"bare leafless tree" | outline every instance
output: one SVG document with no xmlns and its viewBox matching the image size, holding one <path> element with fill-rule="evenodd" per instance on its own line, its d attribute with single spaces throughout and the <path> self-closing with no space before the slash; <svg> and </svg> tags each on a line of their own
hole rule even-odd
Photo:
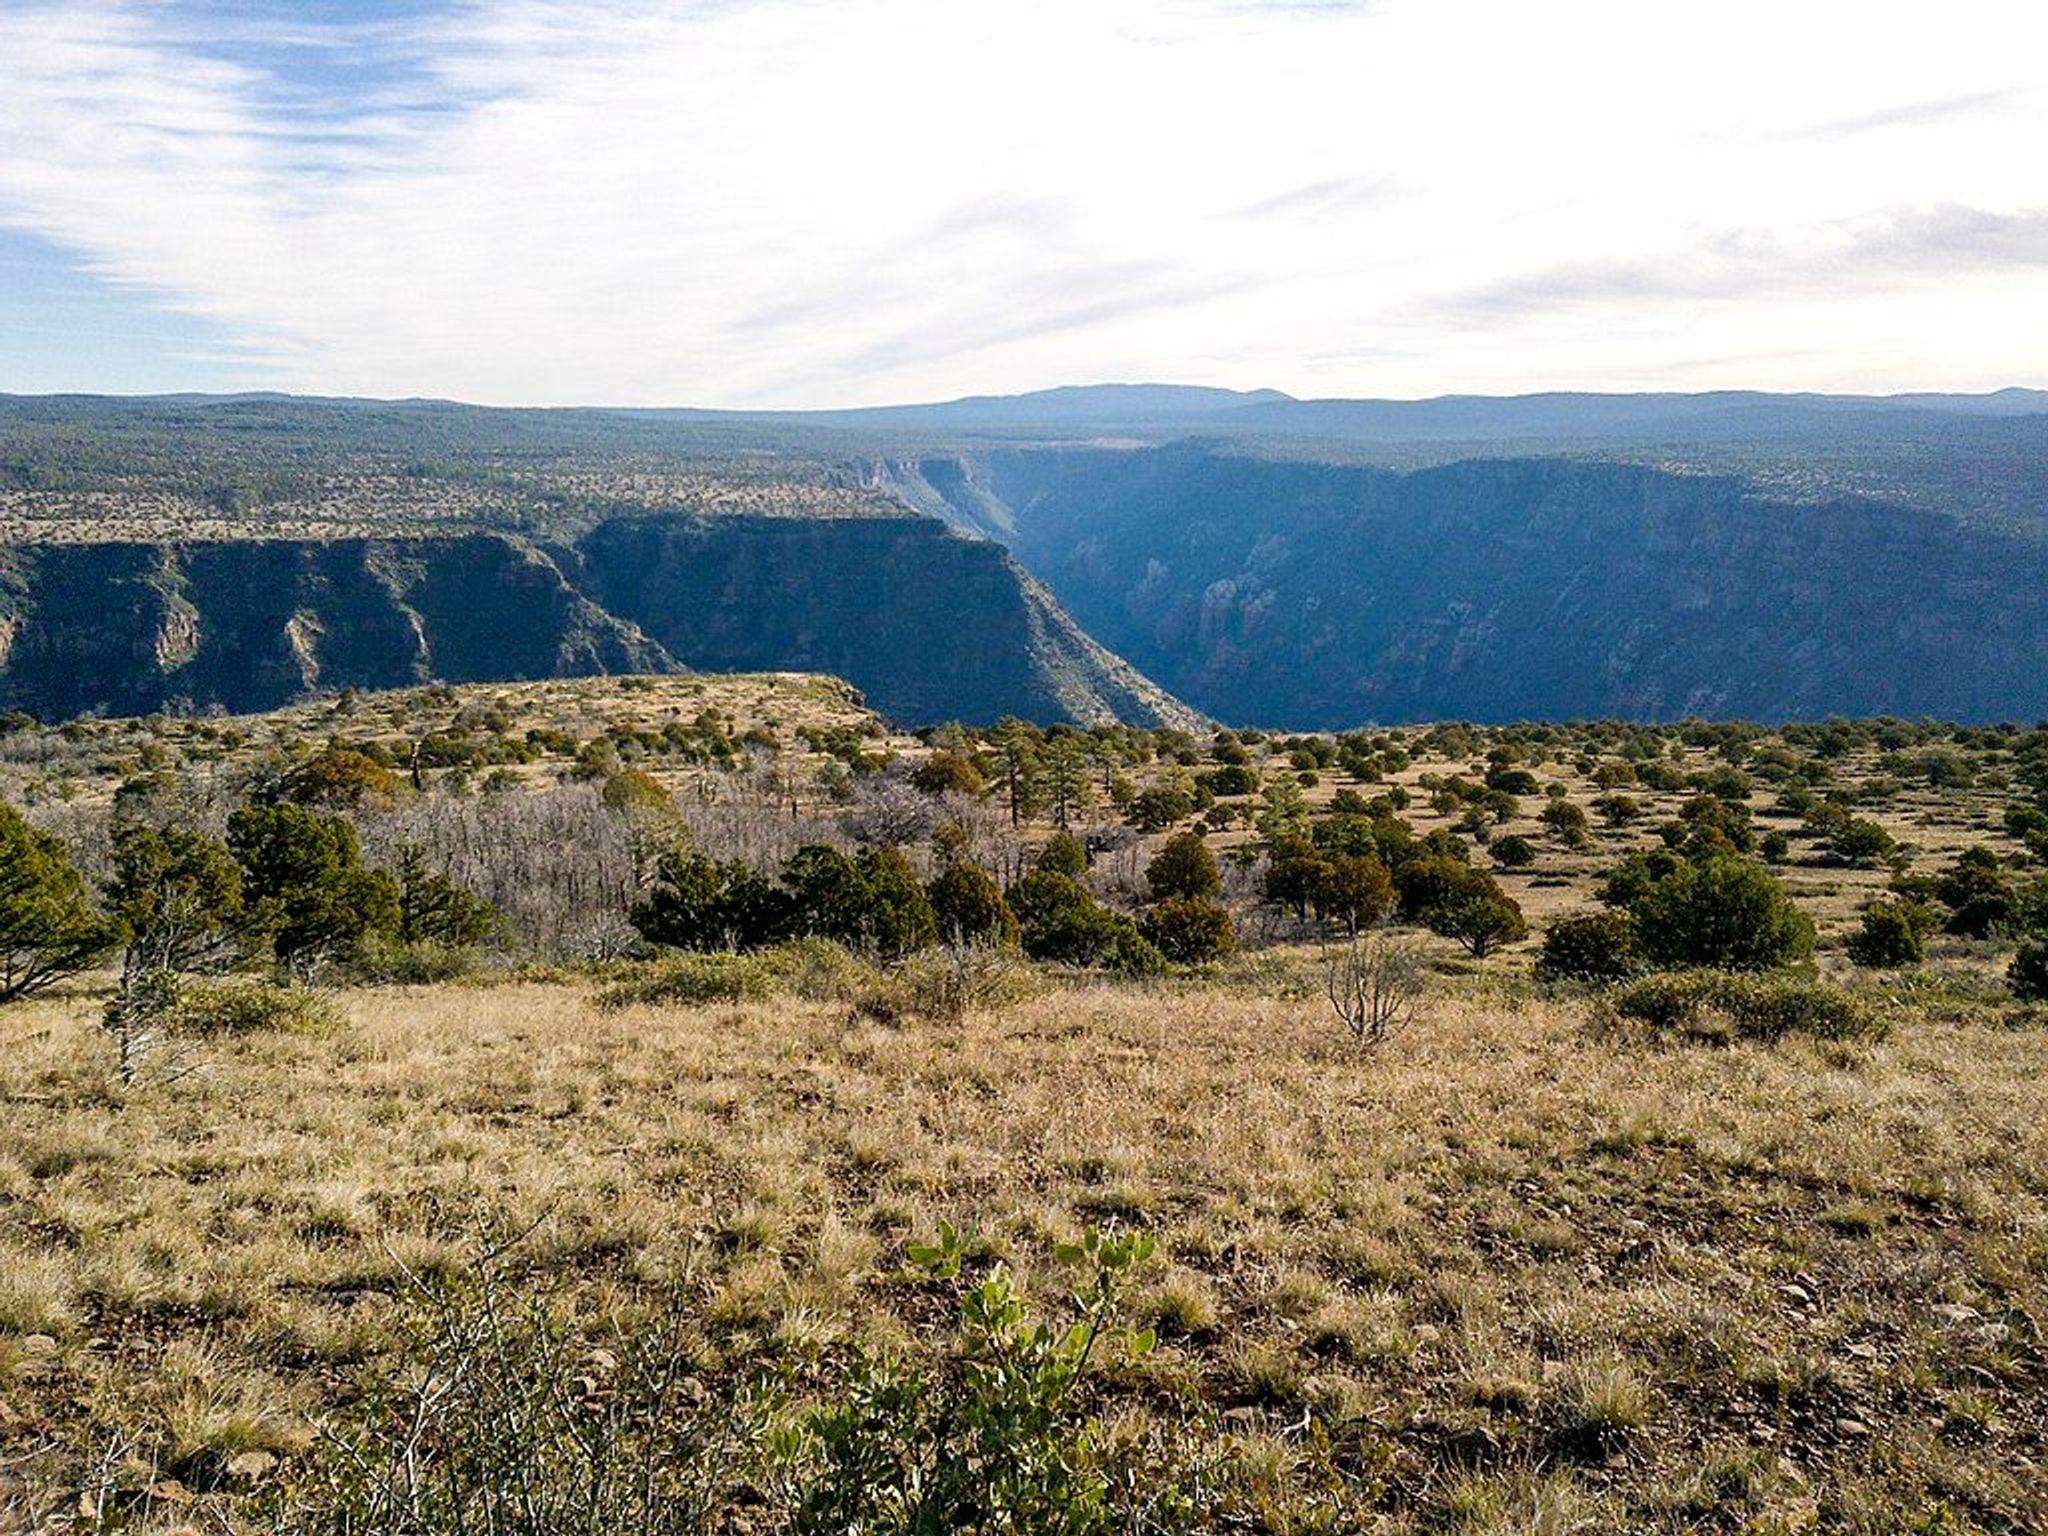
<svg viewBox="0 0 2048 1536">
<path fill-rule="evenodd" d="M 1415 1018 L 1424 986 L 1424 968 L 1419 950 L 1383 925 L 1351 935 L 1345 943 L 1324 950 L 1326 992 L 1332 1008 L 1357 1045 L 1374 1048 L 1405 1029 Z"/>
</svg>

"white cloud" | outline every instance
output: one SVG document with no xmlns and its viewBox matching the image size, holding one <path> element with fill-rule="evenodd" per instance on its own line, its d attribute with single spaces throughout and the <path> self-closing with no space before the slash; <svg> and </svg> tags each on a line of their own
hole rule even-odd
<svg viewBox="0 0 2048 1536">
<path fill-rule="evenodd" d="M 322 391 L 528 401 L 813 405 L 930 397 L 1115 376 L 1362 394 L 1668 383 L 1674 358 L 1703 358 L 1693 383 L 1868 388 L 2044 382 L 2030 314 L 2048 312 L 2035 146 L 2048 138 L 2048 14 L 2002 3 L 1672 6 L 1399 0 L 1373 5 L 1192 0 L 697 0 L 508 0 L 344 28 L 237 8 L 234 22 L 164 4 L 29 0 L 0 9 L 0 217 L 79 253 L 101 277 L 208 320 L 265 367 L 251 381 Z"/>
</svg>

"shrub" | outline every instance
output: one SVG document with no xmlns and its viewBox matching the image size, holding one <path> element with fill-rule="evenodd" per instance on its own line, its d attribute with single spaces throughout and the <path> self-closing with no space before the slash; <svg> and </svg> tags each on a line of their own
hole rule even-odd
<svg viewBox="0 0 2048 1536">
<path fill-rule="evenodd" d="M 797 1357 L 778 1373 L 737 1367 L 702 1379 L 706 1300 L 688 1285 L 593 1321 L 544 1290 L 515 1290 L 503 1260 L 480 1261 L 471 1272 L 419 1280 L 399 1315 L 402 1368 L 380 1379 L 319 1442 L 281 1495 L 273 1528 L 313 1536 L 438 1536 L 455 1532 L 610 1532 L 670 1536 L 749 1530 L 816 1536 L 973 1532 L 1083 1536 L 1217 1528 L 1254 1490 L 1184 1428 L 1118 1435 L 1099 1422 L 1095 1377 L 1150 1352 L 1155 1336 L 1123 1326 L 1124 1291 L 1151 1258 L 1150 1238 L 1090 1235 L 1057 1255 L 1081 1271 L 1072 1293 L 1042 1312 L 1020 1295 L 1004 1265 L 983 1268 L 977 1239 L 944 1226 L 937 1242 L 910 1245 L 910 1259 L 947 1323 L 934 1349 L 900 1355 L 858 1342 Z"/>
<path fill-rule="evenodd" d="M 1762 866 L 1732 857 L 1716 856 L 1697 862 L 1681 862 L 1668 875 L 1651 881 L 1627 904 L 1644 958 L 1655 967 L 1677 969 L 1700 967 L 1728 970 L 1763 970 L 1791 964 L 1811 956 L 1814 944 L 1814 922 L 1794 905 L 1777 880 Z"/>
<path fill-rule="evenodd" d="M 606 779 L 600 793 L 601 801 L 608 809 L 621 814 L 639 814 L 659 817 L 672 816 L 676 810 L 673 796 L 659 781 L 646 771 L 636 768 L 621 768 Z"/>
<path fill-rule="evenodd" d="M 478 955 L 474 948 L 427 940 L 409 941 L 379 936 L 365 940 L 350 957 L 349 970 L 355 976 L 375 983 L 405 985 L 426 985 L 456 981 L 477 971 Z"/>
<path fill-rule="evenodd" d="M 1795 1032 L 1826 1039 L 1873 1038 L 1884 1031 L 1864 1001 L 1821 983 L 1792 978 L 1737 975 L 1715 970 L 1694 970 L 1644 977 L 1616 991 L 1609 1002 L 1614 1013 L 1662 1033 L 1700 1040 L 1756 1039 L 1774 1040 Z"/>
<path fill-rule="evenodd" d="M 1477 958 L 1483 958 L 1498 945 L 1521 937 L 1528 931 L 1520 909 L 1492 877 L 1447 854 L 1437 853 L 1413 857 L 1396 870 L 1393 877 L 1399 890 L 1402 909 L 1436 933 L 1456 940 Z"/>
<path fill-rule="evenodd" d="M 492 934 L 501 921 L 495 908 L 444 872 L 427 868 L 424 850 L 414 843 L 402 844 L 395 874 L 398 886 L 397 938 L 404 946 L 456 951 L 476 945 Z"/>
<path fill-rule="evenodd" d="M 1182 832 L 1170 838 L 1148 864 L 1146 872 L 1147 885 L 1154 900 L 1175 899 L 1198 900 L 1212 896 L 1221 888 L 1220 874 L 1214 857 L 1203 838 L 1195 832 Z"/>
<path fill-rule="evenodd" d="M 1588 837 L 1588 819 L 1582 808 L 1562 799 L 1553 801 L 1545 807 L 1540 819 L 1553 836 L 1566 847 L 1577 848 L 1584 846 Z"/>
<path fill-rule="evenodd" d="M 1065 874 L 1034 868 L 1022 876 L 1007 891 L 1006 898 L 1021 926 L 1026 950 L 1030 951 L 1033 931 L 1077 912 L 1084 912 L 1096 904 L 1092 893 L 1076 879 Z"/>
<path fill-rule="evenodd" d="M 1702 794 L 1686 802 L 1680 809 L 1679 844 L 1690 848 L 1725 847 L 1737 852 L 1749 852 L 1753 846 L 1752 815 L 1746 805 L 1710 794 Z"/>
<path fill-rule="evenodd" d="M 614 1008 L 632 1005 L 693 1006 L 758 999 L 770 995 L 776 978 L 772 969 L 757 956 L 707 953 L 678 956 L 661 962 L 639 974 L 613 984 L 598 995 L 599 1005 Z"/>
<path fill-rule="evenodd" d="M 341 1025 L 343 1018 L 330 996 L 307 988 L 252 982 L 186 982 L 179 987 L 171 1018 L 185 1030 L 198 1035 L 224 1035 L 271 1031 L 304 1035 L 328 1034 Z"/>
<path fill-rule="evenodd" d="M 1171 896 L 1154 904 L 1139 927 L 1144 938 L 1169 960 L 1181 964 L 1198 964 L 1220 958 L 1235 950 L 1235 937 L 1230 915 L 1220 904 L 1201 896 Z"/>
<path fill-rule="evenodd" d="M 937 942 L 938 934 L 935 916 L 929 899 L 902 851 L 892 847 L 863 850 L 855 860 L 866 904 L 850 936 L 888 958 L 902 957 Z"/>
<path fill-rule="evenodd" d="M 1244 763 L 1231 763 L 1200 776 L 1198 782 L 1212 794 L 1219 797 L 1252 795 L 1260 790 L 1260 779 L 1257 771 Z"/>
<path fill-rule="evenodd" d="M 1538 856 L 1535 846 L 1528 838 L 1518 834 L 1511 834 L 1495 840 L 1488 849 L 1489 855 L 1497 865 L 1505 869 L 1523 869 L 1535 864 Z"/>
<path fill-rule="evenodd" d="M 57 838 L 29 826 L 13 807 L 0 803 L 0 1003 L 28 996 L 91 966 L 121 939 L 120 927 L 94 910 L 83 881 Z"/>
<path fill-rule="evenodd" d="M 1896 850 L 1895 840 L 1883 826 L 1871 819 L 1845 818 L 1833 826 L 1827 835 L 1826 846 L 1833 859 L 1849 865 L 1866 866 L 1887 858 Z"/>
<path fill-rule="evenodd" d="M 244 902 L 241 870 L 225 843 L 196 829 L 123 821 L 115 824 L 112 835 L 114 871 L 106 892 L 110 906 L 129 932 L 124 970 L 159 968 L 174 972 L 220 967 L 259 941 L 258 920 Z"/>
<path fill-rule="evenodd" d="M 1001 1264 L 976 1283 L 961 1277 L 970 1241 L 946 1227 L 938 1244 L 911 1245 L 912 1260 L 955 1289 L 960 1323 L 951 1368 L 915 1365 L 879 1356 L 857 1356 L 845 1381 L 809 1416 L 790 1530 L 797 1536 L 833 1536 L 846 1532 L 1015 1531 L 1101 1536 L 1137 1527 L 1104 1469 L 1104 1440 L 1087 1414 L 1078 1385 L 1112 1346 L 1128 1359 L 1153 1348 L 1153 1335 L 1121 1334 L 1112 1326 L 1125 1279 L 1150 1258 L 1150 1237 L 1100 1238 L 1094 1234 L 1060 1256 L 1091 1265 L 1091 1279 L 1072 1299 L 1073 1327 L 1034 1322 Z M 1147 1506 L 1177 1501 L 1171 1478 L 1160 1468 L 1142 1485 Z"/>
<path fill-rule="evenodd" d="M 1154 975 L 1165 969 L 1165 958 L 1140 932 L 1130 918 L 1091 901 L 1087 907 L 1059 909 L 1037 923 L 1023 926 L 1023 948 L 1032 957 L 1069 965 L 1101 968 L 1129 975 Z"/>
<path fill-rule="evenodd" d="M 954 944 L 975 943 L 1015 948 L 1020 936 L 1019 922 L 995 880 L 988 872 L 972 864 L 956 863 L 942 872 L 929 886 L 927 894 L 934 914 L 936 929 L 942 941 Z"/>
<path fill-rule="evenodd" d="M 1624 981 L 1642 969 L 1632 918 L 1623 912 L 1589 912 L 1559 918 L 1548 926 L 1535 968 L 1537 979 L 1608 983 Z"/>
<path fill-rule="evenodd" d="M 983 945 L 958 945 L 923 952 L 884 976 L 877 977 L 853 999 L 857 1014 L 886 1021 L 916 1016 L 942 1023 L 958 1023 L 972 1011 L 992 1009 L 1027 1000 L 1038 988 L 1029 967 L 1003 951 Z"/>
<path fill-rule="evenodd" d="M 1642 813 L 1641 803 L 1632 796 L 1619 793 L 1606 793 L 1593 800 L 1593 807 L 1607 824 L 1614 827 L 1624 826 L 1638 819 Z"/>
<path fill-rule="evenodd" d="M 673 850 L 658 861 L 654 880 L 645 897 L 630 910 L 630 922 L 650 942 L 678 948 L 701 950 L 756 947 L 771 941 L 786 929 L 789 899 L 769 881 L 742 861 L 720 863 L 691 850 Z"/>
<path fill-rule="evenodd" d="M 1129 813 L 1130 821 L 1142 831 L 1150 832 L 1164 830 L 1193 814 L 1196 808 L 1192 797 L 1181 789 L 1170 786 L 1156 786 L 1140 791 L 1132 801 Z"/>
<path fill-rule="evenodd" d="M 1057 831 L 1040 850 L 1034 862 L 1034 868 L 1043 872 L 1060 875 L 1077 882 L 1087 879 L 1088 861 L 1085 846 L 1068 831 Z"/>
<path fill-rule="evenodd" d="M 836 941 L 810 936 L 786 940 L 756 952 L 762 967 L 780 988 L 805 1001 L 850 1003 L 869 993 L 881 978 L 874 966 Z"/>
<path fill-rule="evenodd" d="M 1274 905 L 1292 910 L 1299 919 L 1305 920 L 1310 906 L 1314 904 L 1328 872 L 1328 863 L 1307 838 L 1291 836 L 1277 841 L 1270 850 L 1263 879 L 1264 898 Z"/>
<path fill-rule="evenodd" d="M 396 797 L 399 782 L 389 769 L 361 750 L 332 743 L 284 775 L 277 787 L 279 797 L 303 806 L 355 808 L 367 801 L 389 804 Z"/>
<path fill-rule="evenodd" d="M 2013 926 L 2018 910 L 2018 896 L 1996 855 L 1986 848 L 1972 848 L 1963 852 L 1953 866 L 1941 876 L 1936 889 L 1940 900 L 1951 909 L 1945 926 L 1947 931 L 1962 937 L 1985 938 Z"/>
<path fill-rule="evenodd" d="M 915 788 L 929 795 L 954 794 L 977 798 L 986 793 L 987 782 L 979 767 L 969 755 L 959 751 L 943 749 L 935 752 L 911 774 L 911 782 Z"/>
<path fill-rule="evenodd" d="M 2022 1001 L 2035 1002 L 2048 1001 L 2048 938 L 2038 938 L 2022 944 L 2008 968 L 2008 982 L 2015 996 Z"/>
<path fill-rule="evenodd" d="M 1845 948 L 1854 964 L 1868 968 L 1898 968 L 1919 963 L 1925 956 L 1925 934 L 1932 925 L 1932 914 L 1916 903 L 1890 901 L 1872 905 L 1863 911 L 1859 929 L 1848 937 Z"/>
<path fill-rule="evenodd" d="M 1412 919 L 1421 919 L 1424 913 L 1467 890 L 1474 873 L 1467 864 L 1441 853 L 1425 853 L 1410 857 L 1392 867 L 1401 913 Z"/>
<path fill-rule="evenodd" d="M 1499 889 L 1488 876 L 1476 876 L 1484 885 L 1473 882 L 1427 908 L 1422 915 L 1425 925 L 1441 936 L 1452 938 L 1477 959 L 1483 959 L 1499 945 L 1522 938 L 1528 931 L 1520 906 Z"/>
</svg>

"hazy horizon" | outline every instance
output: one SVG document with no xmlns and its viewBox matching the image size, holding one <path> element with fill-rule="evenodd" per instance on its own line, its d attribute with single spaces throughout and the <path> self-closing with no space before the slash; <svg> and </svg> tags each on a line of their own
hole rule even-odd
<svg viewBox="0 0 2048 1536">
<path fill-rule="evenodd" d="M 0 391 L 0 400 L 95 399 L 136 402 L 183 398 L 218 400 L 257 398 L 349 402 L 386 405 L 433 404 L 485 409 L 693 413 L 734 416 L 806 416 L 933 409 L 976 402 L 997 402 L 1101 391 L 1183 391 L 1239 396 L 1245 404 L 1267 401 L 1303 404 L 1422 406 L 1453 401 L 1502 402 L 1568 396 L 1598 399 L 1662 398 L 1695 399 L 1724 395 L 1753 396 L 1781 400 L 1861 400 L 1891 402 L 1921 399 L 1988 400 L 2007 395 L 2048 396 L 2048 385 L 2004 384 L 1969 390 L 1904 389 L 1888 391 L 1763 390 L 1734 385 L 1699 390 L 1679 386 L 1637 390 L 1532 389 L 1491 394 L 1456 390 L 1427 395 L 1352 395 L 1298 396 L 1264 386 L 1192 385 L 1166 380 L 1134 379 L 1073 382 L 1011 392 L 976 390 L 963 395 L 909 397 L 856 406 L 805 406 L 724 407 L 689 401 L 626 403 L 599 399 L 495 403 L 445 395 L 391 394 L 339 395 L 316 390 L 244 389 L 90 390 Z"/>
</svg>

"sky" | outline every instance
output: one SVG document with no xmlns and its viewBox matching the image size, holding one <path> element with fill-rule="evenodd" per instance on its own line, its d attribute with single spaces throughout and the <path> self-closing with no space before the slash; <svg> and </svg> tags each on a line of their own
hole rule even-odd
<svg viewBox="0 0 2048 1536">
<path fill-rule="evenodd" d="M 2035 0 L 1717 0 L 1029 0 L 0 0 L 0 393 L 264 389 L 504 403 L 823 408 L 1137 379 L 1374 398 L 1570 389 L 1975 390 L 2048 383 L 2048 8 Z"/>
</svg>

